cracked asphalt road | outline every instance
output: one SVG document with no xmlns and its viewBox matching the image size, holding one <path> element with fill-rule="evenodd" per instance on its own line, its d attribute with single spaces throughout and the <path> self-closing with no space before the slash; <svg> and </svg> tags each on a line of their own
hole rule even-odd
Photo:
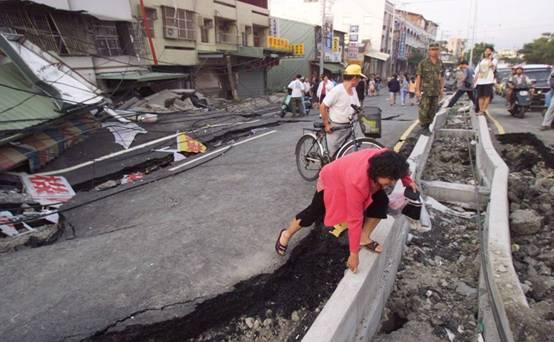
<svg viewBox="0 0 554 342">
<path fill-rule="evenodd" d="M 280 125 L 275 134 L 235 147 L 223 156 L 182 174 L 120 194 L 69 212 L 67 219 L 76 227 L 77 237 L 71 240 L 62 240 L 52 245 L 0 256 L 0 335 L 3 341 L 39 341 L 80 340 L 103 331 L 118 329 L 130 324 L 151 323 L 185 315 L 194 310 L 195 303 L 232 289 L 234 284 L 258 274 L 274 271 L 285 259 L 276 257 L 273 248 L 275 236 L 296 212 L 308 204 L 315 185 L 304 181 L 297 174 L 294 158 L 294 146 L 307 122 Z M 384 136 L 381 140 L 386 146 L 393 146 L 415 117 L 416 107 L 388 107 L 382 97 L 366 100 L 366 105 L 377 104 L 383 107 L 385 117 L 400 114 L 399 118 L 383 121 Z"/>
</svg>

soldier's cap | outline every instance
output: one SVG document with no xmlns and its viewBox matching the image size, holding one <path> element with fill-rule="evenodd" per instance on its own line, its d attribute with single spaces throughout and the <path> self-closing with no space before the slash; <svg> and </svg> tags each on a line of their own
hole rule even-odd
<svg viewBox="0 0 554 342">
<path fill-rule="evenodd" d="M 437 43 L 430 43 L 428 47 L 430 49 L 439 49 L 439 44 Z"/>
</svg>

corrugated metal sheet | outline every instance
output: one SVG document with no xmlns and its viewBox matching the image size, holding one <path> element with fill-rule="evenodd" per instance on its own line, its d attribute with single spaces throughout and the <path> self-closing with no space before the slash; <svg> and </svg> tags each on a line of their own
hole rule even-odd
<svg viewBox="0 0 554 342">
<path fill-rule="evenodd" d="M 11 89 L 0 85 L 0 132 L 13 131 L 24 129 L 41 124 L 47 121 L 61 117 L 64 113 L 56 112 L 51 98 L 43 96 L 30 94 L 29 92 L 39 93 L 39 90 L 33 90 L 30 84 L 12 63 L 0 64 L 0 83 L 15 88 Z M 15 90 L 20 89 L 24 91 Z"/>
</svg>

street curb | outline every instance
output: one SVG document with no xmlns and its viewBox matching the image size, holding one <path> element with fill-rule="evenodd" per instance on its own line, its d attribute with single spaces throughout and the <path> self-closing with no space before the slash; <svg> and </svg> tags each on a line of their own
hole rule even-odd
<svg viewBox="0 0 554 342">
<path fill-rule="evenodd" d="M 398 267 L 400 263 L 410 226 L 409 222 L 402 216 L 396 219 L 390 217 L 380 222 L 377 229 L 385 229 L 387 233 L 384 240 L 384 251 L 379 255 L 364 250 L 360 251 L 360 266 L 357 274 L 347 272 L 302 340 L 306 342 L 347 341 L 366 341 L 371 340 L 379 328 L 382 314 L 388 298 L 392 291 Z M 420 135 L 408 159 L 414 180 L 419 184 L 432 145 L 433 137 Z M 446 121 L 448 111 L 445 107 L 446 102 L 437 114 L 432 127 L 433 136 L 438 130 L 434 127 L 442 127 Z M 399 181 L 393 191 L 403 193 L 404 187 Z"/>
<path fill-rule="evenodd" d="M 485 223 L 485 231 L 488 265 L 484 266 L 488 268 L 492 281 L 492 296 L 501 300 L 497 304 L 500 310 L 500 319 L 506 328 L 513 327 L 517 323 L 509 321 L 508 313 L 521 311 L 524 307 L 528 310 L 529 306 L 513 264 L 512 258 L 509 221 L 508 184 L 509 169 L 494 147 L 490 134 L 488 125 L 485 117 L 480 116 L 472 118 L 472 124 L 478 133 L 479 143 L 476 150 L 477 160 L 477 167 L 483 179 L 490 190 L 490 196 Z M 485 336 L 494 341 L 497 327 L 485 325 Z M 513 341 L 512 331 L 506 331 L 510 336 Z M 494 320 L 488 320 L 489 324 L 495 324 Z"/>
</svg>

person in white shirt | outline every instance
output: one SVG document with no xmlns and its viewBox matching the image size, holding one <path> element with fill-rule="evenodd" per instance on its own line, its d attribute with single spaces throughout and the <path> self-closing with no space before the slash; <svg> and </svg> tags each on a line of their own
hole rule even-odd
<svg viewBox="0 0 554 342">
<path fill-rule="evenodd" d="M 303 78 L 304 91 L 304 95 L 307 96 L 311 96 L 310 92 L 311 90 L 311 85 L 310 81 L 306 78 Z"/>
<path fill-rule="evenodd" d="M 332 90 L 334 86 L 327 75 L 322 75 L 322 78 L 320 83 L 319 84 L 316 95 L 319 100 L 320 103 L 322 103 L 327 94 Z"/>
<path fill-rule="evenodd" d="M 356 91 L 356 87 L 362 78 L 367 78 L 361 71 L 361 67 L 355 64 L 351 64 L 345 69 L 343 83 L 331 89 L 322 102 L 320 106 L 320 111 L 325 131 L 327 134 L 327 142 L 330 155 L 332 158 L 350 134 L 350 129 L 333 130 L 339 128 L 343 128 L 350 125 L 351 116 L 355 112 L 351 105 L 360 106 L 360 102 Z M 357 126 L 357 133 L 362 134 L 359 126 Z"/>
<path fill-rule="evenodd" d="M 475 71 L 475 82 L 479 104 L 480 111 L 478 115 L 486 113 L 493 94 L 493 88 L 495 81 L 495 73 L 497 62 L 493 55 L 494 49 L 491 47 L 487 47 L 484 53 L 484 57 L 478 65 Z"/>
<path fill-rule="evenodd" d="M 300 115 L 305 115 L 304 107 L 303 102 L 304 91 L 305 91 L 303 82 L 301 81 L 302 75 L 296 75 L 296 77 L 288 86 L 289 89 L 291 89 L 291 99 L 290 104 L 292 109 L 293 117 L 298 116 L 297 114 L 300 112 Z"/>
</svg>

